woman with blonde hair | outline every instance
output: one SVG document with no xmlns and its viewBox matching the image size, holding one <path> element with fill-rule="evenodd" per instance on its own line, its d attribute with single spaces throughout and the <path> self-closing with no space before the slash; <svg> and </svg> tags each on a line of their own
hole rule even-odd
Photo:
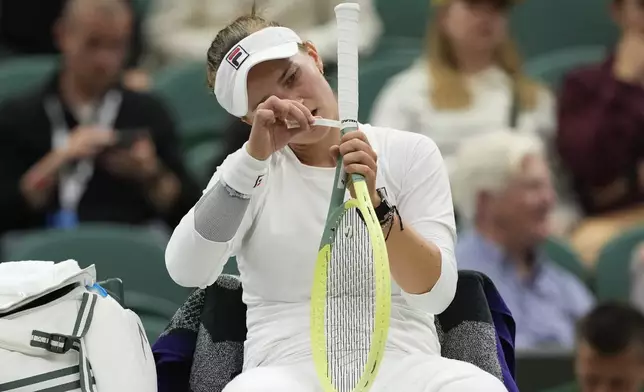
<svg viewBox="0 0 644 392">
<path fill-rule="evenodd" d="M 390 80 L 380 94 L 374 106 L 370 123 L 375 125 L 418 132 L 431 137 L 437 144 L 446 162 L 451 176 L 454 170 L 454 155 L 461 143 L 471 137 L 508 128 L 517 132 L 537 134 L 550 150 L 555 127 L 555 102 L 549 90 L 528 77 L 523 71 L 521 57 L 508 31 L 508 16 L 510 8 L 521 0 L 431 0 L 435 9 L 433 21 L 429 24 L 424 55 L 410 67 Z M 561 233 L 575 218 L 574 208 L 566 207 L 557 210 L 555 229 Z"/>
<path fill-rule="evenodd" d="M 435 8 L 434 20 L 429 24 L 425 54 L 408 69 L 391 79 L 381 93 L 374 107 L 371 123 L 401 129 L 411 130 L 428 135 L 435 140 L 448 163 L 461 141 L 468 137 L 509 127 L 525 132 L 538 132 L 548 136 L 554 128 L 553 99 L 549 92 L 523 74 L 521 58 L 509 35 L 507 15 L 511 5 L 521 0 L 431 0 Z"/>
</svg>

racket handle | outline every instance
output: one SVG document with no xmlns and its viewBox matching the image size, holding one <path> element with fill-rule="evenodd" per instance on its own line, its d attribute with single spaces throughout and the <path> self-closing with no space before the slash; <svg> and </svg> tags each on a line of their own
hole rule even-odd
<svg viewBox="0 0 644 392">
<path fill-rule="evenodd" d="M 359 60 L 358 43 L 360 32 L 359 24 L 360 14 L 360 6 L 356 3 L 347 2 L 337 5 L 334 9 L 336 15 L 338 40 L 338 108 L 342 134 L 358 130 L 358 111 L 359 103 L 358 64 Z M 338 165 L 342 165 L 337 189 L 346 188 L 347 176 L 341 158 Z M 355 183 L 365 180 L 364 176 L 357 174 L 351 174 L 351 181 Z"/>
<path fill-rule="evenodd" d="M 339 118 L 344 125 L 350 126 L 347 122 L 353 122 L 357 127 L 359 101 L 358 84 L 358 65 L 359 55 L 358 42 L 360 34 L 359 24 L 360 10 L 360 6 L 356 3 L 341 3 L 334 8 L 336 16 L 338 40 L 337 52 L 338 58 L 337 72 L 338 78 L 338 102 Z"/>
</svg>

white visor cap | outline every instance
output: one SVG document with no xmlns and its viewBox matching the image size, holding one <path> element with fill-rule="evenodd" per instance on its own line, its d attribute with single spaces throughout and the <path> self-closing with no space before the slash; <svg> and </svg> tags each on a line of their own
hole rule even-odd
<svg viewBox="0 0 644 392">
<path fill-rule="evenodd" d="M 219 103 L 226 111 L 237 117 L 244 117 L 248 112 L 247 75 L 252 67 L 265 61 L 290 58 L 298 52 L 302 40 L 293 30 L 283 27 L 267 27 L 252 34 L 243 39 L 228 52 L 221 63 L 216 74 L 214 92 Z"/>
</svg>

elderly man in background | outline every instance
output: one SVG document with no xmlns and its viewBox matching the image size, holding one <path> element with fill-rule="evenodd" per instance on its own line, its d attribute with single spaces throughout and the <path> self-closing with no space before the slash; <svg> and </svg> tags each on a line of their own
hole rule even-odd
<svg viewBox="0 0 644 392">
<path fill-rule="evenodd" d="M 539 140 L 529 135 L 508 131 L 500 131 L 469 140 L 458 150 L 455 174 L 452 181 L 455 202 L 467 226 L 461 235 L 456 251 L 459 268 L 481 271 L 493 280 L 514 316 L 517 323 L 516 346 L 520 349 L 548 346 L 573 347 L 576 321 L 590 310 L 594 301 L 588 289 L 574 276 L 556 265 L 538 250 L 550 231 L 550 215 L 555 203 L 555 194 L 543 147 Z"/>
</svg>

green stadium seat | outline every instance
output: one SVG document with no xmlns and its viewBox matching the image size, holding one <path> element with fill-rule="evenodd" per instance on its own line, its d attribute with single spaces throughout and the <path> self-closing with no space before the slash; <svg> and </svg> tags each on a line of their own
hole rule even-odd
<svg viewBox="0 0 644 392">
<path fill-rule="evenodd" d="M 601 300 L 609 300 L 628 301 L 631 294 L 631 265 L 633 253 L 640 244 L 644 243 L 644 227 L 637 227 L 626 231 L 608 242 L 602 249 L 599 254 L 595 268 L 595 286 L 597 297 Z"/>
<path fill-rule="evenodd" d="M 190 148 L 185 155 L 185 162 L 188 169 L 193 175 L 194 178 L 204 187 L 205 187 L 212 176 L 214 167 L 213 168 L 214 159 L 224 152 L 224 146 L 221 141 L 214 140 L 204 142 Z"/>
<path fill-rule="evenodd" d="M 365 62 L 387 61 L 398 56 L 411 57 L 419 56 L 422 53 L 424 41 L 416 38 L 402 37 L 383 37 L 378 43 L 373 52 L 369 57 L 365 59 Z"/>
<path fill-rule="evenodd" d="M 151 10 L 153 1 L 151 0 L 133 0 L 133 7 L 135 14 L 139 16 L 144 22 Z"/>
<path fill-rule="evenodd" d="M 599 46 L 579 46 L 554 51 L 540 56 L 530 61 L 526 64 L 526 71 L 529 75 L 546 83 L 554 90 L 558 89 L 565 75 L 574 69 L 587 65 L 599 62 L 605 58 L 606 54 L 606 48 Z"/>
<path fill-rule="evenodd" d="M 181 305 L 190 293 L 190 289 L 178 286 L 170 277 L 165 267 L 164 255 L 166 241 L 161 234 L 146 228 L 105 224 L 84 225 L 74 230 L 47 230 L 8 235 L 3 240 L 3 260 L 44 260 L 61 261 L 74 258 L 83 268 L 95 263 L 99 280 L 114 277 L 122 278 L 126 289 L 125 293 L 126 305 L 136 300 L 138 293 L 158 298 L 168 305 L 165 314 L 169 315 Z"/>
<path fill-rule="evenodd" d="M 138 314 L 145 330 L 146 336 L 150 345 L 153 345 L 169 324 L 170 319 L 165 318 L 151 315 L 147 314 Z"/>
<path fill-rule="evenodd" d="M 230 257 L 228 261 L 224 267 L 222 274 L 233 275 L 239 276 L 240 274 L 237 266 L 237 262 L 236 257 Z"/>
<path fill-rule="evenodd" d="M 51 77 L 58 63 L 58 56 L 29 56 L 27 57 L 14 57 L 0 62 L 0 103 L 15 96 L 37 87 Z"/>
<path fill-rule="evenodd" d="M 417 57 L 416 53 L 402 51 L 399 55 L 380 61 L 366 61 L 360 66 L 359 75 L 360 84 L 359 85 L 359 121 L 366 123 L 369 119 L 373 104 L 381 90 L 389 79 L 409 67 Z"/>
<path fill-rule="evenodd" d="M 125 306 L 135 312 L 139 317 L 145 329 L 147 338 L 152 345 L 169 323 L 177 309 L 176 304 L 165 299 L 145 293 L 135 292 L 128 292 Z"/>
<path fill-rule="evenodd" d="M 524 1 L 512 10 L 510 22 L 511 30 L 518 43 L 524 58 L 529 59 L 548 53 L 571 47 L 594 45 L 604 47 L 609 47 L 615 44 L 618 37 L 618 30 L 610 18 L 609 9 L 609 1 L 567 0 L 539 0 L 535 1 Z"/>
<path fill-rule="evenodd" d="M 397 37 L 424 38 L 426 31 L 426 26 L 431 16 L 430 0 L 400 0 L 396 1 L 388 0 L 376 0 L 375 6 L 383 26 L 383 37 Z"/>
<path fill-rule="evenodd" d="M 574 379 L 574 367 L 573 369 L 574 356 L 571 351 L 552 348 L 554 349 L 544 349 L 524 351 L 518 351 L 516 354 L 516 379 L 520 392 L 540 392 L 546 389 L 555 387 Z"/>
<path fill-rule="evenodd" d="M 579 386 L 576 382 L 568 382 L 570 383 L 563 384 L 553 388 L 550 388 L 540 392 L 576 392 L 580 391 Z"/>
<path fill-rule="evenodd" d="M 580 258 L 574 249 L 565 241 L 561 239 L 553 237 L 549 237 L 542 246 L 542 249 L 548 257 L 548 258 L 561 267 L 577 276 L 581 280 L 589 285 L 590 283 L 591 274 L 581 261 Z"/>
<path fill-rule="evenodd" d="M 160 71 L 154 76 L 152 90 L 156 94 L 167 104 L 174 114 L 180 136 L 186 147 L 193 146 L 212 137 L 212 133 L 222 132 L 226 129 L 230 116 L 219 105 L 214 95 L 207 86 L 206 73 L 206 67 L 204 62 L 196 62 L 183 65 L 170 67 Z"/>
</svg>

